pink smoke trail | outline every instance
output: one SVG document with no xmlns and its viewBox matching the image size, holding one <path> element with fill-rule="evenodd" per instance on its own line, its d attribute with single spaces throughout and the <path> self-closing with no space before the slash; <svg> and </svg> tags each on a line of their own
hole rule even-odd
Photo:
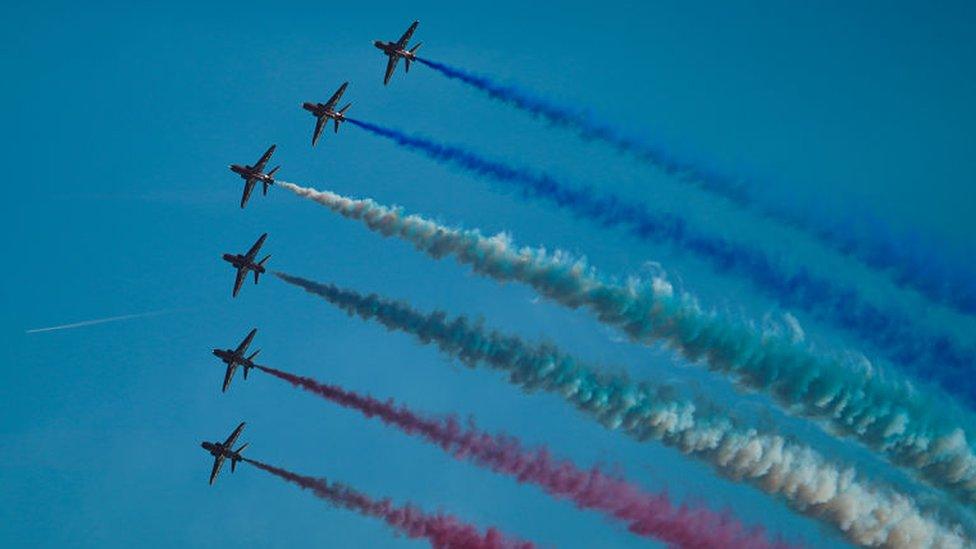
<svg viewBox="0 0 976 549">
<path fill-rule="evenodd" d="M 519 482 L 535 484 L 557 498 L 571 500 L 578 508 L 595 510 L 626 523 L 629 531 L 635 534 L 664 541 L 673 547 L 694 548 L 785 548 L 786 544 L 770 542 L 760 528 L 748 529 L 727 514 L 719 514 L 704 508 L 675 507 L 665 493 L 649 494 L 623 479 L 611 477 L 597 468 L 583 470 L 568 461 L 558 461 L 544 448 L 528 452 L 515 438 L 499 435 L 493 436 L 478 430 L 472 425 L 464 430 L 455 418 L 425 418 L 403 406 L 397 406 L 391 401 L 384 402 L 306 377 L 299 376 L 268 367 L 255 366 L 263 371 L 342 406 L 354 409 L 369 417 L 375 417 L 412 435 L 418 435 L 459 459 L 468 459 L 494 471 L 515 477 Z"/>
<path fill-rule="evenodd" d="M 435 549 L 530 549 L 535 547 L 533 543 L 505 539 L 495 528 L 489 528 L 483 535 L 474 527 L 464 523 L 449 515 L 430 515 L 411 505 L 396 507 L 387 499 L 376 501 L 368 496 L 340 483 L 298 474 L 251 459 L 242 458 L 247 463 L 311 491 L 317 496 L 341 507 L 358 512 L 363 515 L 382 519 L 391 526 L 411 538 L 426 538 Z"/>
</svg>

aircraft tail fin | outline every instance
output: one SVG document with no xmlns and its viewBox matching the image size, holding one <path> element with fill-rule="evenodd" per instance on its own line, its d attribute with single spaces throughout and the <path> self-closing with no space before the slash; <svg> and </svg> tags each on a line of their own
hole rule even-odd
<svg viewBox="0 0 976 549">
<path fill-rule="evenodd" d="M 256 356 L 260 353 L 260 348 L 253 353 L 247 357 L 247 360 L 250 364 L 245 363 L 243 366 L 243 376 L 246 381 L 248 374 L 249 370 L 253 367 L 253 361 Z"/>
<path fill-rule="evenodd" d="M 267 260 L 272 256 L 270 254 L 261 259 L 257 264 L 257 266 L 263 268 L 260 270 L 253 270 L 255 284 L 257 284 L 259 280 L 259 276 L 263 270 L 264 265 Z"/>
<path fill-rule="evenodd" d="M 263 181 L 264 186 L 263 189 L 263 194 L 266 195 L 267 193 L 268 187 L 274 183 L 274 177 L 275 173 L 279 170 L 281 166 L 280 165 L 275 167 L 266 174 L 270 179 L 270 181 Z"/>
<path fill-rule="evenodd" d="M 335 133 L 338 133 L 340 123 L 345 120 L 341 118 L 334 118 L 334 129 Z M 351 107 L 351 103 L 348 103 L 339 110 L 338 113 L 340 116 L 345 114 L 346 111 Z"/>
<path fill-rule="evenodd" d="M 410 67 L 413 60 L 416 54 L 416 51 L 421 47 L 422 43 L 418 43 L 409 50 L 410 56 L 405 57 L 405 72 L 409 72 Z"/>
<path fill-rule="evenodd" d="M 236 468 L 236 463 L 240 461 L 244 457 L 240 454 L 249 446 L 249 443 L 245 443 L 239 447 L 230 458 L 231 462 L 231 472 L 233 473 Z"/>
</svg>

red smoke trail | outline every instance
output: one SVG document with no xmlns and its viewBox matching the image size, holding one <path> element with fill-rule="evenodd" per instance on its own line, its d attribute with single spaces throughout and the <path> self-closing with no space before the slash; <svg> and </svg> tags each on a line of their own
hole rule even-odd
<svg viewBox="0 0 976 549">
<path fill-rule="evenodd" d="M 435 549 L 530 549 L 534 547 L 533 543 L 507 540 L 495 528 L 490 528 L 482 535 L 475 527 L 463 523 L 449 515 L 429 515 L 414 506 L 395 507 L 389 500 L 375 501 L 366 495 L 340 483 L 301 475 L 254 460 L 245 458 L 243 460 L 261 469 L 313 492 L 320 498 L 325 499 L 338 506 L 358 512 L 364 515 L 383 519 L 386 523 L 411 538 L 426 538 Z"/>
<path fill-rule="evenodd" d="M 369 417 L 375 417 L 410 434 L 419 435 L 460 459 L 467 458 L 496 472 L 513 476 L 520 482 L 529 482 L 539 486 L 551 495 L 572 501 L 580 508 L 596 510 L 627 523 L 628 530 L 635 534 L 660 540 L 677 547 L 700 548 L 712 547 L 739 548 L 785 547 L 785 544 L 769 542 L 761 529 L 747 529 L 734 518 L 702 508 L 674 507 L 666 494 L 648 494 L 624 480 L 609 476 L 598 469 L 583 470 L 567 461 L 556 461 L 545 448 L 532 451 L 525 450 L 513 437 L 494 436 L 478 431 L 473 425 L 464 430 L 454 418 L 433 419 L 422 417 L 406 408 L 319 382 L 268 367 L 255 366 L 263 371 L 345 407 L 357 410 Z"/>
</svg>

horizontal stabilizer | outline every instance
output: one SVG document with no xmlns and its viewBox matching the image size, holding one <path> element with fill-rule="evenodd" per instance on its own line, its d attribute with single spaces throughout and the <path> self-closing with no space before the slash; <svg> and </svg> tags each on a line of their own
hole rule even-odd
<svg viewBox="0 0 976 549">
<path fill-rule="evenodd" d="M 405 57 L 405 72 L 409 72 L 409 67 L 410 69 L 411 63 L 415 57 L 415 53 L 420 47 L 422 43 L 419 43 L 409 50 L 409 55 Z"/>
<path fill-rule="evenodd" d="M 263 194 L 266 196 L 269 186 L 275 183 L 274 177 L 275 173 L 279 170 L 281 166 L 280 165 L 275 167 L 266 174 L 270 180 L 262 180 L 263 186 Z"/>
<path fill-rule="evenodd" d="M 271 257 L 270 253 L 269 255 L 265 256 L 262 260 L 257 263 L 257 266 L 261 268 L 260 270 L 253 270 L 255 284 L 259 283 L 259 277 L 263 269 L 264 263 Z"/>
</svg>

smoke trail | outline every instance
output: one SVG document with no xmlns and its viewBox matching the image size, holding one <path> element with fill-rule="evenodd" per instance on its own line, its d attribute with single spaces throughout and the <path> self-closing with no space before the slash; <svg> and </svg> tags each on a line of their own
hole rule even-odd
<svg viewBox="0 0 976 549">
<path fill-rule="evenodd" d="M 484 92 L 493 98 L 543 118 L 554 125 L 573 129 L 586 139 L 597 139 L 639 159 L 682 181 L 723 197 L 741 208 L 752 209 L 767 218 L 808 233 L 827 246 L 842 254 L 856 259 L 875 270 L 889 273 L 893 281 L 901 287 L 914 289 L 929 299 L 970 315 L 976 314 L 976 273 L 961 264 L 952 265 L 932 254 L 933 245 L 921 243 L 911 247 L 906 244 L 913 239 L 904 236 L 896 237 L 877 222 L 856 227 L 849 223 L 838 223 L 824 219 L 825 212 L 814 211 L 797 203 L 779 199 L 779 203 L 772 204 L 768 193 L 733 177 L 717 173 L 691 161 L 678 159 L 662 147 L 652 145 L 637 137 L 625 135 L 616 129 L 579 111 L 561 106 L 513 86 L 501 85 L 482 75 L 473 74 L 458 68 L 418 57 L 419 62 L 450 78 L 459 80 Z M 856 217 L 864 218 L 860 211 Z"/>
<path fill-rule="evenodd" d="M 91 320 L 82 321 L 73 323 L 41 328 L 29 329 L 24 332 L 27 334 L 40 333 L 44 332 L 57 331 L 106 323 L 116 322 L 126 320 L 157 316 L 167 314 L 174 311 L 163 310 L 149 312 L 117 316 Z"/>
<path fill-rule="evenodd" d="M 911 498 L 859 479 L 854 470 L 825 460 L 816 451 L 784 437 L 738 426 L 727 414 L 707 403 L 703 406 L 671 396 L 674 392 L 670 387 L 634 383 L 623 377 L 604 376 L 551 346 L 531 346 L 518 338 L 487 330 L 461 317 L 450 321 L 442 311 L 425 315 L 402 303 L 310 281 L 277 272 L 278 277 L 323 298 L 352 315 L 375 319 L 389 329 L 410 332 L 424 343 L 435 343 L 441 350 L 473 367 L 480 362 L 508 374 L 510 382 L 528 391 L 543 390 L 560 395 L 566 401 L 610 429 L 618 429 L 639 440 L 655 439 L 710 464 L 718 473 L 735 480 L 748 482 L 770 495 L 781 497 L 795 510 L 835 526 L 853 543 L 871 546 L 907 547 L 920 546 L 962 546 L 962 534 L 921 513 Z"/>
<path fill-rule="evenodd" d="M 534 547 L 532 543 L 508 540 L 495 529 L 490 527 L 483 535 L 473 526 L 461 522 L 453 516 L 440 514 L 430 515 L 411 505 L 396 507 L 388 500 L 376 500 L 341 483 L 301 475 L 251 459 L 242 458 L 247 463 L 311 491 L 318 497 L 344 508 L 355 511 L 363 515 L 382 519 L 389 525 L 410 538 L 426 538 L 434 548 L 453 549 L 471 549 L 475 548 L 494 549 L 512 548 L 527 549 Z"/>
<path fill-rule="evenodd" d="M 543 448 L 531 452 L 523 448 L 517 439 L 480 432 L 472 423 L 465 430 L 454 417 L 440 418 L 423 417 L 404 406 L 396 406 L 390 401 L 385 402 L 331 385 L 264 366 L 256 366 L 261 370 L 344 407 L 355 409 L 370 418 L 377 417 L 411 435 L 418 435 L 459 459 L 469 459 L 481 466 L 539 486 L 553 496 L 570 500 L 580 508 L 597 510 L 613 518 L 626 522 L 630 531 L 636 534 L 665 541 L 674 547 L 699 548 L 709 547 L 740 548 L 786 548 L 784 544 L 770 544 L 761 530 L 747 531 L 741 523 L 726 515 L 720 515 L 703 508 L 674 507 L 665 493 L 650 495 L 622 479 L 612 477 L 597 468 L 583 470 L 568 461 L 557 461 Z"/>
<path fill-rule="evenodd" d="M 970 445 L 972 416 L 938 393 L 916 386 L 864 359 L 852 364 L 852 359 L 822 352 L 782 334 L 767 332 L 701 308 L 691 295 L 675 291 L 663 277 L 647 281 L 632 279 L 622 284 L 602 278 L 583 261 L 558 250 L 550 254 L 543 249 L 517 248 L 505 234 L 484 238 L 478 231 L 452 229 L 415 215 L 405 216 L 399 209 L 382 206 L 371 200 L 354 200 L 329 192 L 321 192 L 286 183 L 282 187 L 325 206 L 346 218 L 362 221 L 371 231 L 403 239 L 436 260 L 452 254 L 459 263 L 470 265 L 474 271 L 499 281 L 516 281 L 530 285 L 540 294 L 571 308 L 588 308 L 605 324 L 620 329 L 634 341 L 647 343 L 664 342 L 690 361 L 729 376 L 740 385 L 769 394 L 789 413 L 825 422 L 836 433 L 851 437 L 889 458 L 892 462 L 917 470 L 924 478 L 970 502 L 976 501 L 976 455 Z"/>
<path fill-rule="evenodd" d="M 861 299 L 855 289 L 837 284 L 801 268 L 791 272 L 757 248 L 734 243 L 724 238 L 703 235 L 688 227 L 684 219 L 668 214 L 656 214 L 609 194 L 601 196 L 591 189 L 574 189 L 550 176 L 488 160 L 468 151 L 349 118 L 349 122 L 412 150 L 419 151 L 436 161 L 452 163 L 481 176 L 516 186 L 524 195 L 548 200 L 578 216 L 608 227 L 621 227 L 640 239 L 655 242 L 667 242 L 694 253 L 711 264 L 715 271 L 734 273 L 749 280 L 756 288 L 785 306 L 804 310 L 858 336 L 887 357 L 905 366 L 918 377 L 938 384 L 976 406 L 976 377 L 970 374 L 976 363 L 976 350 L 962 347 L 945 334 L 921 333 L 914 319 L 895 309 L 881 309 Z"/>
</svg>

